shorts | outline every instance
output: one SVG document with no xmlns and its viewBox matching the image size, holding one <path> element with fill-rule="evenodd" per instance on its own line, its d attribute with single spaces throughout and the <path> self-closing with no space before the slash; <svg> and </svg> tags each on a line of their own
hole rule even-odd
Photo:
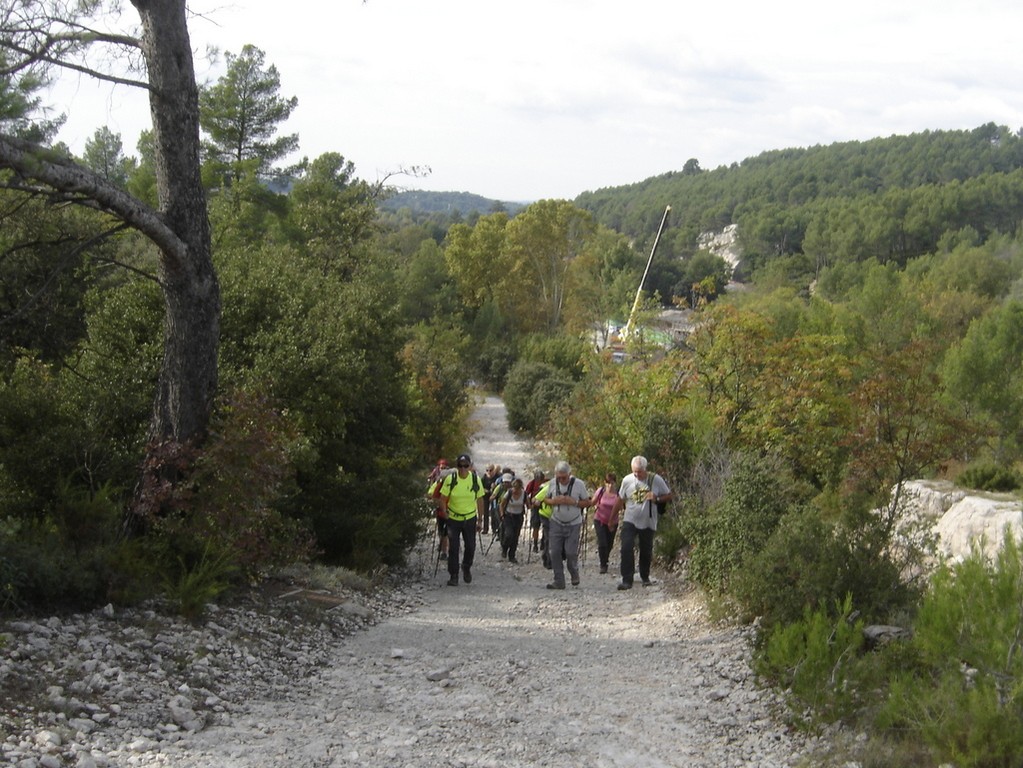
<svg viewBox="0 0 1023 768">
<path fill-rule="evenodd" d="M 447 530 L 447 518 L 438 516 L 437 514 L 436 518 L 438 535 L 442 537 L 446 536 Z"/>
<path fill-rule="evenodd" d="M 542 526 L 543 517 L 538 510 L 533 509 L 535 510 L 531 510 L 530 519 L 530 528 L 534 530 L 538 529 Z"/>
</svg>

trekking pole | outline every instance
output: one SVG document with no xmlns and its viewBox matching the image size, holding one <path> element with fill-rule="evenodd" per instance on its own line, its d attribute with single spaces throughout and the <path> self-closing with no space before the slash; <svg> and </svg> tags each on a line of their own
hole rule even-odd
<svg viewBox="0 0 1023 768">
<path fill-rule="evenodd" d="M 499 531 L 496 529 L 492 531 L 490 543 L 488 545 L 484 554 L 486 556 L 488 556 L 491 549 L 495 540 L 499 537 Z"/>
<path fill-rule="evenodd" d="M 527 560 L 527 566 L 531 561 L 531 555 L 533 550 L 532 543 L 532 533 L 533 529 L 532 522 L 532 515 L 535 511 L 531 510 L 530 511 L 529 530 L 526 538 Z M 524 528 L 526 527 L 525 524 L 526 521 L 524 519 Z"/>
<path fill-rule="evenodd" d="M 588 541 L 588 530 L 586 522 L 586 513 L 584 509 L 582 516 L 581 545 L 581 556 L 580 560 L 581 564 L 585 564 L 586 558 L 586 553 Z"/>
</svg>

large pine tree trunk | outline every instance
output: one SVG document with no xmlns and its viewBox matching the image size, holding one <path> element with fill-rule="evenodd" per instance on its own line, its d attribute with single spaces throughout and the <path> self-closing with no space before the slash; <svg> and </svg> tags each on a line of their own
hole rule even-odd
<svg viewBox="0 0 1023 768">
<path fill-rule="evenodd" d="M 216 391 L 221 303 L 218 280 L 212 263 L 210 226 L 205 193 L 201 182 L 198 93 L 186 20 L 186 0 L 131 0 L 141 16 L 143 28 L 142 46 L 148 70 L 160 217 L 177 238 L 161 243 L 161 283 L 165 301 L 164 354 L 150 425 L 147 452 L 135 499 L 124 524 L 127 535 L 142 533 L 153 516 L 161 513 L 169 492 L 181 478 L 181 471 L 191 460 L 193 447 L 204 441 Z"/>
<path fill-rule="evenodd" d="M 167 226 L 180 238 L 181 248 L 161 247 L 161 280 L 165 298 L 164 357 L 150 425 L 150 441 L 186 443 L 203 440 L 212 408 L 217 381 L 220 305 L 219 285 L 211 259 L 211 237 L 205 192 L 201 183 L 198 93 L 187 26 L 185 0 L 131 0 L 142 18 L 143 32 L 142 43 L 148 69 L 160 212 Z"/>
</svg>

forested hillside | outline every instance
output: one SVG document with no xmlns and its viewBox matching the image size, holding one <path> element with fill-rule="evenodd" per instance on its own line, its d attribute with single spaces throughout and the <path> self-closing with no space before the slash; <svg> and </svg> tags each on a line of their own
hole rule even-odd
<svg viewBox="0 0 1023 768">
<path fill-rule="evenodd" d="M 777 149 L 713 170 L 700 170 L 698 164 L 623 187 L 586 192 L 574 202 L 594 214 L 597 221 L 643 243 L 650 243 L 666 203 L 672 206 L 671 224 L 661 242 L 667 253 L 682 256 L 695 252 L 699 234 L 736 223 L 747 262 L 756 268 L 779 256 L 804 255 L 808 272 L 825 264 L 869 258 L 905 264 L 908 259 L 935 250 L 942 237 L 969 228 L 983 239 L 995 232 L 1011 233 L 1019 225 L 1023 199 L 1023 138 L 1008 128 L 989 123 L 970 131 L 938 131 L 799 149 Z"/>
</svg>

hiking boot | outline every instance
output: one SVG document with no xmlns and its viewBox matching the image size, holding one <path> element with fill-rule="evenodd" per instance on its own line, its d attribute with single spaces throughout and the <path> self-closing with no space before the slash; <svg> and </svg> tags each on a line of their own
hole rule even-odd
<svg viewBox="0 0 1023 768">
<path fill-rule="evenodd" d="M 573 577 L 571 580 L 571 584 L 574 586 L 579 586 L 580 582 L 580 578 L 578 577 Z"/>
<path fill-rule="evenodd" d="M 538 544 L 535 540 L 532 545 L 532 551 L 534 552 L 538 552 Z"/>
<path fill-rule="evenodd" d="M 647 587 L 648 587 L 652 586 L 654 582 L 648 578 L 642 580 L 642 586 Z"/>
<path fill-rule="evenodd" d="M 617 589 L 620 591 L 630 590 L 632 588 L 633 584 L 630 582 L 621 581 L 617 586 Z"/>
<path fill-rule="evenodd" d="M 549 590 L 562 590 L 566 589 L 565 584 L 561 583 L 554 582 L 547 584 L 546 588 Z"/>
<path fill-rule="evenodd" d="M 600 567 L 599 572 L 601 574 L 607 574 L 608 572 L 608 566 L 604 565 Z"/>
<path fill-rule="evenodd" d="M 457 587 L 459 582 L 457 576 L 451 576 L 447 582 L 447 586 Z"/>
<path fill-rule="evenodd" d="M 515 555 L 510 555 L 508 559 L 509 562 L 513 564 L 519 564 Z"/>
<path fill-rule="evenodd" d="M 472 576 L 471 572 L 466 568 L 463 572 L 463 578 L 465 583 L 468 584 L 472 582 Z"/>
</svg>

